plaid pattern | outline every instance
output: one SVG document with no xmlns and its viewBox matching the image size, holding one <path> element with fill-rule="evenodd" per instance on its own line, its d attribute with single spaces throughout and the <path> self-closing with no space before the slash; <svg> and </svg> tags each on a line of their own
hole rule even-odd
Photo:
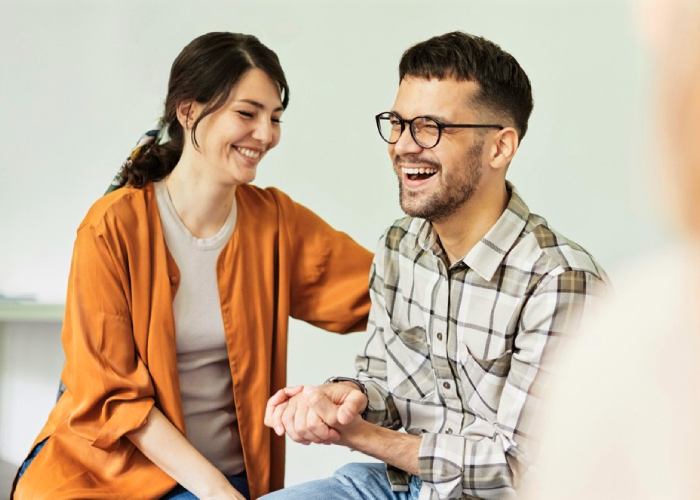
<svg viewBox="0 0 700 500">
<path fill-rule="evenodd" d="M 545 361 L 551 357 L 557 338 L 575 333 L 584 308 L 609 279 L 587 251 L 553 231 L 542 218 L 531 213 L 511 184 L 507 186 L 512 195 L 506 210 L 489 232 L 463 259 L 450 266 L 430 222 L 408 217 L 395 222 L 381 237 L 371 273 L 370 292 L 372 302 L 366 348 L 357 358 L 358 379 L 366 385 L 369 399 L 367 421 L 422 436 L 419 454 L 420 477 L 424 482 L 419 498 L 514 498 L 518 478 L 531 465 L 537 447 L 532 438 L 541 388 L 547 373 Z"/>
</svg>

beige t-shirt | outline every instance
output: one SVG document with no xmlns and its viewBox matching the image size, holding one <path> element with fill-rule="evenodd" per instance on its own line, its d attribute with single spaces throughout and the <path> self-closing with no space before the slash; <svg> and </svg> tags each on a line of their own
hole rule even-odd
<svg viewBox="0 0 700 500">
<path fill-rule="evenodd" d="M 190 443 L 224 474 L 237 474 L 244 470 L 243 456 L 233 400 L 232 380 L 226 344 L 217 282 L 216 265 L 219 254 L 232 235 L 236 225 L 237 209 L 235 199 L 231 212 L 221 229 L 215 236 L 203 239 L 193 236 L 179 218 L 172 203 L 164 180 L 154 184 L 166 244 L 180 271 L 180 283 L 173 304 L 177 347 L 178 369 L 187 436 Z"/>
</svg>

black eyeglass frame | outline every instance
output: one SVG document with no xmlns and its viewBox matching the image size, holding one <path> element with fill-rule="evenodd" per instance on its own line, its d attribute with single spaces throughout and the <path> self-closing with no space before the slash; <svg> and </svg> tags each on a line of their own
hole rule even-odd
<svg viewBox="0 0 700 500">
<path fill-rule="evenodd" d="M 500 130 L 506 128 L 502 125 L 496 124 L 446 124 L 432 117 L 426 116 L 417 116 L 410 120 L 404 119 L 393 112 L 382 112 L 375 116 L 376 125 L 381 138 L 386 142 L 390 144 L 396 144 L 405 130 L 407 124 L 412 138 L 422 149 L 431 149 L 437 146 L 442 136 L 443 129 L 448 128 L 494 128 Z M 420 119 L 427 119 L 437 124 L 438 130 L 437 140 L 434 145 L 427 147 L 422 144 L 416 137 L 414 130 L 413 123 Z M 381 129 L 381 119 L 395 117 L 401 125 L 401 129 L 396 141 L 390 141 L 383 136 Z"/>
</svg>

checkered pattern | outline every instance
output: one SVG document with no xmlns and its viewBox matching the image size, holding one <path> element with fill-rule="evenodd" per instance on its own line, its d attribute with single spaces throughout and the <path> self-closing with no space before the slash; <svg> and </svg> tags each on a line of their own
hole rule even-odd
<svg viewBox="0 0 700 500">
<path fill-rule="evenodd" d="M 367 421 L 422 436 L 419 454 L 420 476 L 424 482 L 420 498 L 514 498 L 518 480 L 531 464 L 537 447 L 532 435 L 548 361 L 559 338 L 574 334 L 584 310 L 601 291 L 608 277 L 588 252 L 550 229 L 544 219 L 531 213 L 511 184 L 507 184 L 512 196 L 506 210 L 486 236 L 461 260 L 450 265 L 430 222 L 408 217 L 395 222 L 382 236 L 373 264 L 370 286 L 372 304 L 366 348 L 357 359 L 358 379 L 367 386 L 369 400 Z"/>
</svg>

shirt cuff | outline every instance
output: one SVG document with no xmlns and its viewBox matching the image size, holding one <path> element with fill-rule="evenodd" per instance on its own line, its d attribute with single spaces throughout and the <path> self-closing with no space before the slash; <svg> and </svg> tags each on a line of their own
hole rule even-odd
<svg viewBox="0 0 700 500">
<path fill-rule="evenodd" d="M 368 402 L 364 415 L 364 419 L 368 422 L 382 426 L 386 426 L 392 424 L 388 414 L 387 403 L 382 394 L 372 383 L 367 383 L 360 381 L 366 387 Z"/>
<path fill-rule="evenodd" d="M 154 399 L 149 397 L 139 400 L 121 402 L 119 406 L 112 415 L 101 428 L 96 438 L 91 444 L 95 447 L 106 450 L 115 444 L 126 434 L 136 430 L 146 424 L 150 412 L 154 404 Z"/>
<path fill-rule="evenodd" d="M 462 488 L 466 447 L 466 438 L 462 436 L 439 433 L 423 433 L 418 455 L 419 467 L 419 476 L 429 487 L 435 491 L 440 498 L 460 498 L 462 494 Z"/>
</svg>

